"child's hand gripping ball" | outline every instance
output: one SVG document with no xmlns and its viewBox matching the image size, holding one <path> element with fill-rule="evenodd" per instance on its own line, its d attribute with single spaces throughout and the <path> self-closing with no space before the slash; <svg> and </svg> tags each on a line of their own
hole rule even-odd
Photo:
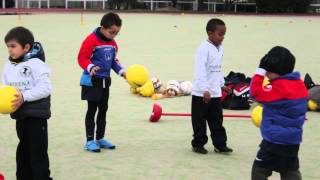
<svg viewBox="0 0 320 180">
<path fill-rule="evenodd" d="M 318 106 L 318 104 L 314 101 L 310 99 L 308 101 L 308 109 L 312 111 L 313 111 L 317 110 Z"/>
<path fill-rule="evenodd" d="M 256 127 L 260 128 L 261 123 L 262 119 L 263 107 L 261 105 L 257 105 L 259 106 L 256 106 L 253 110 L 251 114 L 251 118 L 252 122 Z"/>
<path fill-rule="evenodd" d="M 17 100 L 19 95 L 21 96 L 20 92 L 15 88 L 11 86 L 0 86 L 0 113 L 5 114 L 11 113 L 15 111 L 21 104 L 19 101 L 20 104 L 15 105 L 15 103 Z"/>
</svg>

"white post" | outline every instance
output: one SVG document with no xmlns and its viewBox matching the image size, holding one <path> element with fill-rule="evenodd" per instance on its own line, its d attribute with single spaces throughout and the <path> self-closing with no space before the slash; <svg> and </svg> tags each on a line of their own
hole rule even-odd
<svg viewBox="0 0 320 180">
<path fill-rule="evenodd" d="M 47 8 L 50 8 L 50 0 L 47 0 Z"/>
<path fill-rule="evenodd" d="M 2 4 L 4 10 L 5 7 L 5 0 L 2 0 Z"/>
<path fill-rule="evenodd" d="M 38 8 L 41 8 L 41 0 L 38 0 Z"/>
<path fill-rule="evenodd" d="M 65 9 L 68 9 L 68 0 L 65 0 Z"/>
<path fill-rule="evenodd" d="M 15 7 L 17 10 L 18 6 L 18 0 L 15 0 Z"/>
<path fill-rule="evenodd" d="M 103 0 L 103 6 L 102 6 L 104 10 L 105 8 L 105 0 Z"/>
<path fill-rule="evenodd" d="M 198 0 L 194 0 L 192 3 L 193 7 L 193 11 L 196 11 L 197 9 Z"/>
<path fill-rule="evenodd" d="M 235 7 L 234 12 L 237 13 L 237 3 L 235 3 Z"/>
<path fill-rule="evenodd" d="M 150 8 L 152 12 L 154 9 L 153 4 L 153 0 L 150 1 L 151 5 Z"/>
<path fill-rule="evenodd" d="M 27 0 L 27 8 L 30 8 L 30 2 L 31 1 Z"/>
<path fill-rule="evenodd" d="M 86 0 L 83 1 L 84 5 L 84 9 L 86 9 Z"/>
<path fill-rule="evenodd" d="M 210 11 L 211 1 L 212 0 L 208 0 L 207 8 L 208 12 Z"/>
</svg>

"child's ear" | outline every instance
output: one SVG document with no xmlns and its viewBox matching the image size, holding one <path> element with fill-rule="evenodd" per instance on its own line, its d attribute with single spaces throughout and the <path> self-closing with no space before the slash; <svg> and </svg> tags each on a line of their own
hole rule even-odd
<svg viewBox="0 0 320 180">
<path fill-rule="evenodd" d="M 31 45 L 30 44 L 26 44 L 23 49 L 24 49 L 25 52 L 27 52 L 31 49 Z"/>
</svg>

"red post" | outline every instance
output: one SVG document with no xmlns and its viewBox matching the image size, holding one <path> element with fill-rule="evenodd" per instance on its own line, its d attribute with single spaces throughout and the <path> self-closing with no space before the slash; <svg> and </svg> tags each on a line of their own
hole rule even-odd
<svg viewBox="0 0 320 180">
<path fill-rule="evenodd" d="M 4 175 L 0 173 L 0 180 L 5 180 Z"/>
</svg>

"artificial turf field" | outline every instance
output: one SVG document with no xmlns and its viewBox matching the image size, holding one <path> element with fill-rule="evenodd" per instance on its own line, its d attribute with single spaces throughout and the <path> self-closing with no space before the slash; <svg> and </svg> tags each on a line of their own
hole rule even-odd
<svg viewBox="0 0 320 180">
<path fill-rule="evenodd" d="M 99 23 L 103 13 L 92 13 L 84 14 L 83 25 L 80 24 L 80 13 L 63 14 L 62 13 L 23 15 L 19 21 L 18 16 L 0 16 L 0 73 L 2 73 L 2 66 L 8 54 L 3 40 L 5 35 L 10 28 L 21 25 L 33 31 L 36 40 L 42 42 L 46 53 L 46 61 L 52 72 L 51 78 L 53 87 L 52 96 L 52 117 L 48 122 L 49 136 L 49 155 L 52 178 L 62 180 L 110 180 L 114 179 L 153 180 L 175 179 L 180 180 L 245 180 L 250 179 L 251 167 L 261 140 L 259 130 L 248 120 L 232 118 L 225 118 L 224 122 L 228 137 L 228 145 L 234 149 L 234 153 L 227 156 L 214 153 L 210 139 L 206 147 L 210 152 L 206 155 L 199 155 L 192 152 L 190 143 L 192 136 L 191 117 L 164 117 L 157 123 L 148 122 L 154 101 L 150 98 L 143 98 L 130 94 L 129 85 L 113 72 L 107 119 L 106 137 L 118 146 L 116 150 L 105 150 L 97 154 L 83 150 L 85 139 L 84 119 L 86 108 L 86 102 L 80 100 L 80 92 L 79 79 L 82 72 L 77 63 L 77 53 L 83 40 Z M 157 77 L 165 82 L 170 79 L 185 80 L 192 80 L 194 69 L 194 53 L 199 44 L 206 38 L 205 25 L 210 18 L 217 17 L 223 19 L 228 27 L 224 43 L 225 52 L 223 64 L 224 76 L 232 70 L 250 75 L 255 71 L 261 57 L 271 48 L 276 45 L 286 46 L 297 57 L 296 70 L 300 71 L 303 77 L 308 71 L 315 81 L 320 83 L 319 60 L 320 17 L 314 16 L 257 16 L 168 14 L 122 13 L 123 25 L 120 34 L 116 39 L 119 46 L 119 59 L 125 67 L 135 64 L 142 64 L 148 69 L 151 77 Z M 320 178 L 320 134 L 319 112 L 307 112 L 308 121 L 304 124 L 304 134 L 299 156 L 303 179 L 316 180 Z M 4 173 L 7 179 L 15 179 L 15 154 L 18 141 L 16 136 L 15 122 L 6 115 L 0 115 L 0 172 Z M 158 101 L 166 112 L 178 112 L 189 113 L 191 108 L 191 96 L 160 100 Z M 250 110 L 244 111 L 235 111 L 225 110 L 224 113 L 250 114 Z M 271 179 L 279 179 L 279 175 L 275 172 Z"/>
</svg>

